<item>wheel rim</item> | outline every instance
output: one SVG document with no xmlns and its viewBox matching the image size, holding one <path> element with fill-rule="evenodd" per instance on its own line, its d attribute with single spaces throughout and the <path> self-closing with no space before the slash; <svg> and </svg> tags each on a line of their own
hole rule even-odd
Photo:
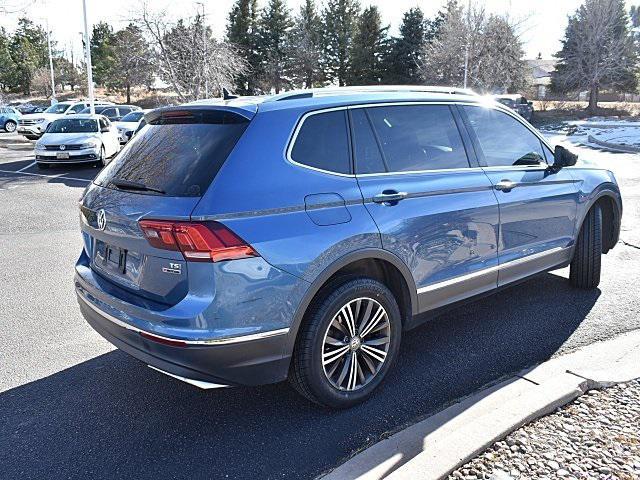
<svg viewBox="0 0 640 480">
<path fill-rule="evenodd" d="M 16 130 L 16 125 L 12 122 L 7 122 L 5 126 L 5 130 L 10 133 Z"/>
<path fill-rule="evenodd" d="M 374 299 L 363 297 L 348 301 L 334 316 L 328 326 L 323 339 L 322 350 L 322 361 L 324 374 L 334 388 L 341 390 L 352 391 L 360 389 L 369 384 L 380 371 L 386 360 L 391 340 L 391 331 L 389 317 L 383 306 Z"/>
</svg>

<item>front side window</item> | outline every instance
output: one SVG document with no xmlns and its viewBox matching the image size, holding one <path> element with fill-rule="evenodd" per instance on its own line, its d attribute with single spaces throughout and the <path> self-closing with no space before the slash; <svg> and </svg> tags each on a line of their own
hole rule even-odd
<svg viewBox="0 0 640 480">
<path fill-rule="evenodd" d="M 382 154 L 382 162 L 375 167 L 366 167 L 366 173 L 379 173 L 371 170 L 398 172 L 449 169 L 470 167 L 459 131 L 449 107 L 445 105 L 406 105 L 404 106 L 372 107 L 363 110 L 368 119 Z M 356 129 L 356 152 L 361 150 Z M 356 157 L 357 164 L 361 164 Z"/>
<path fill-rule="evenodd" d="M 66 112 L 69 107 L 69 103 L 60 103 L 53 105 L 46 109 L 44 113 L 62 114 Z"/>
<path fill-rule="evenodd" d="M 78 113 L 83 110 L 84 110 L 85 106 L 84 104 L 77 104 L 70 108 L 69 111 L 74 111 L 72 112 Z"/>
<path fill-rule="evenodd" d="M 107 108 L 101 111 L 102 116 L 103 115 L 110 118 L 114 118 L 118 116 L 118 114 L 116 108 Z"/>
<path fill-rule="evenodd" d="M 313 114 L 307 117 L 299 130 L 290 153 L 291 160 L 300 164 L 327 171 L 346 174 L 350 173 L 349 147 L 347 133 L 347 127 L 344 109 L 335 111 Z"/>
<path fill-rule="evenodd" d="M 475 133 L 481 148 L 481 153 L 487 166 L 517 166 L 538 165 L 545 162 L 541 141 L 528 128 L 511 116 L 501 111 L 489 108 L 477 106 L 462 106 L 472 129 Z"/>
</svg>

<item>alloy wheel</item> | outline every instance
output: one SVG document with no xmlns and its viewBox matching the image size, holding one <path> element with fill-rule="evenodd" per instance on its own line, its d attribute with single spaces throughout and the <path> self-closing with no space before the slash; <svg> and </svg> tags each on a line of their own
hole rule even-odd
<svg viewBox="0 0 640 480">
<path fill-rule="evenodd" d="M 340 390 L 353 391 L 368 385 L 381 369 L 386 360 L 390 345 L 391 337 L 391 326 L 387 312 L 381 304 L 372 298 L 363 297 L 351 300 L 342 307 L 334 316 L 328 326 L 323 339 L 322 352 L 323 371 L 332 386 Z"/>
</svg>

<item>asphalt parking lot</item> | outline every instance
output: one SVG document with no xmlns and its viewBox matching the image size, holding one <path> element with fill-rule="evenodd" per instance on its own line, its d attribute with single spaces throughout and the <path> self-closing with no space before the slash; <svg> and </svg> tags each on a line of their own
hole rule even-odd
<svg viewBox="0 0 640 480">
<path fill-rule="evenodd" d="M 621 184 L 625 206 L 621 243 L 603 259 L 603 278 L 599 289 L 592 291 L 573 290 L 566 280 L 568 269 L 545 274 L 501 293 L 450 312 L 405 335 L 399 360 L 385 384 L 369 402 L 347 411 L 329 411 L 307 403 L 285 384 L 203 391 L 167 377 L 116 350 L 89 327 L 79 313 L 73 290 L 73 266 L 81 247 L 77 203 L 85 185 L 96 175 L 98 168 L 69 167 L 38 171 L 30 152 L 9 150 L 0 145 L 0 278 L 0 478 L 313 478 L 385 435 L 434 412 L 483 387 L 547 358 L 640 326 L 640 156 L 576 148 L 584 161 L 614 170 Z"/>
</svg>

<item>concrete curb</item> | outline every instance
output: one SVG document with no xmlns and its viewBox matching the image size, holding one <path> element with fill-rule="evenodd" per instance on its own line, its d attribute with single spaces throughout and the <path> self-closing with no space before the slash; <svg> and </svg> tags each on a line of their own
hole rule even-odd
<svg viewBox="0 0 640 480">
<path fill-rule="evenodd" d="M 358 454 L 322 478 L 326 480 L 351 479 L 370 480 L 386 478 L 397 480 L 404 479 L 440 479 L 479 454 L 494 443 L 525 424 L 552 412 L 591 389 L 602 388 L 640 378 L 640 331 L 635 331 L 610 340 L 590 345 L 572 353 L 552 359 L 535 367 L 521 372 L 516 376 L 468 397 L 456 404 L 389 437 Z"/>
<path fill-rule="evenodd" d="M 640 147 L 629 146 L 627 145 L 622 145 L 610 142 L 600 140 L 590 135 L 588 137 L 588 142 L 602 147 L 612 151 L 628 153 L 640 153 Z"/>
</svg>

